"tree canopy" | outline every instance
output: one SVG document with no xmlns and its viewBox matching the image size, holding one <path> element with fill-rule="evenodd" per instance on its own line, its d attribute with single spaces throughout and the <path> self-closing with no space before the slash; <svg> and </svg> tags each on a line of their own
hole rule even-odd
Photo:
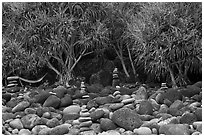
<svg viewBox="0 0 204 137">
<path fill-rule="evenodd" d="M 2 45 L 3 77 L 7 77 L 12 73 L 19 75 L 26 73 L 35 73 L 44 66 L 47 66 L 57 74 L 61 83 L 64 84 L 74 76 L 74 69 L 83 56 L 93 53 L 100 54 L 106 49 L 112 47 L 121 62 L 122 68 L 126 76 L 129 77 L 131 72 L 136 78 L 141 71 L 149 75 L 151 80 L 157 80 L 171 83 L 175 86 L 185 85 L 190 83 L 187 73 L 201 73 L 202 59 L 202 3 L 192 2 L 174 2 L 169 3 L 161 2 L 150 3 L 142 2 L 26 2 L 22 3 L 18 2 L 4 2 L 2 5 Z"/>
</svg>

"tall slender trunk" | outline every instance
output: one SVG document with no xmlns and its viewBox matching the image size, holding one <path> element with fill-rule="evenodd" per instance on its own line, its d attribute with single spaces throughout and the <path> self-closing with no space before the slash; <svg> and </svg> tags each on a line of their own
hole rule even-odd
<svg viewBox="0 0 204 137">
<path fill-rule="evenodd" d="M 136 76 L 136 72 L 133 62 L 130 51 L 129 47 L 127 46 L 128 53 L 131 64 L 132 69 L 134 76 L 135 78 Z"/>
<path fill-rule="evenodd" d="M 169 66 L 168 70 L 169 68 L 169 71 L 172 83 L 172 88 L 176 89 L 177 88 L 178 88 L 176 83 L 174 75 L 172 70 Z"/>
<path fill-rule="evenodd" d="M 120 58 L 123 69 L 127 77 L 129 78 L 130 76 L 125 65 L 125 63 L 123 59 L 124 58 Z"/>
</svg>

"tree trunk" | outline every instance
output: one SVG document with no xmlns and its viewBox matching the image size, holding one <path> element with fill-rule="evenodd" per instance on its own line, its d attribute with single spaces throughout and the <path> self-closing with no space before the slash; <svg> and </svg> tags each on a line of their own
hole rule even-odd
<svg viewBox="0 0 204 137">
<path fill-rule="evenodd" d="M 130 76 L 125 65 L 123 58 L 120 58 L 123 69 L 128 79 Z"/>
<path fill-rule="evenodd" d="M 176 89 L 177 87 L 178 89 L 175 79 L 173 72 L 169 66 L 169 70 L 172 83 L 172 88 Z"/>
<path fill-rule="evenodd" d="M 128 53 L 131 64 L 132 70 L 133 70 L 134 78 L 136 78 L 136 72 L 133 62 L 130 51 L 129 47 L 127 46 Z"/>
</svg>

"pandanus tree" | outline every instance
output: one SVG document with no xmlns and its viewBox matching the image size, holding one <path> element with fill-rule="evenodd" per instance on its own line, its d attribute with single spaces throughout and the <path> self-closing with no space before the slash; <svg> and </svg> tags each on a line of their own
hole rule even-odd
<svg viewBox="0 0 204 137">
<path fill-rule="evenodd" d="M 73 71 L 75 67 L 80 60 L 83 56 L 93 52 L 101 49 L 106 46 L 107 38 L 106 32 L 107 30 L 103 24 L 103 20 L 105 17 L 105 11 L 101 8 L 100 3 L 27 3 L 22 11 L 22 15 L 24 19 L 19 26 L 21 31 L 25 33 L 24 38 L 22 38 L 22 47 L 27 51 L 34 54 L 38 61 L 46 65 L 55 72 L 59 77 L 60 83 L 65 84 L 73 77 Z"/>
<path fill-rule="evenodd" d="M 194 71 L 201 72 L 201 29 L 201 15 L 202 17 L 201 8 L 201 3 L 142 3 L 142 9 L 139 13 L 132 16 L 132 22 L 129 29 L 133 37 L 135 37 L 137 44 L 135 44 L 135 52 L 138 53 L 135 61 L 138 67 L 144 68 L 147 74 L 158 79 L 164 78 L 166 83 L 170 78 L 173 87 L 189 84 L 189 80 L 187 74 L 190 71 Z"/>
</svg>

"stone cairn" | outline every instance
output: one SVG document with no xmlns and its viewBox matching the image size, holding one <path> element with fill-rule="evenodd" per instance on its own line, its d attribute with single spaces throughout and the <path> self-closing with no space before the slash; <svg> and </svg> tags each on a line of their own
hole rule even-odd
<svg viewBox="0 0 204 137">
<path fill-rule="evenodd" d="M 113 71 L 113 75 L 112 86 L 114 87 L 119 86 L 120 80 L 119 82 L 118 69 L 116 67 Z"/>
<path fill-rule="evenodd" d="M 82 99 L 86 99 L 90 97 L 89 96 L 86 91 L 87 87 L 86 87 L 84 82 L 82 81 L 81 83 L 80 92 L 85 95 L 82 96 Z"/>
<path fill-rule="evenodd" d="M 10 88 L 18 86 L 18 80 L 17 82 L 18 78 L 19 77 L 12 76 L 14 77 L 7 77 L 8 83 L 7 88 Z"/>
<path fill-rule="evenodd" d="M 91 128 L 90 128 L 92 124 L 92 122 L 89 111 L 88 110 L 84 104 L 81 108 L 80 115 L 79 119 L 78 120 L 80 124 L 79 123 L 80 132 L 87 131 L 91 130 Z"/>
</svg>

